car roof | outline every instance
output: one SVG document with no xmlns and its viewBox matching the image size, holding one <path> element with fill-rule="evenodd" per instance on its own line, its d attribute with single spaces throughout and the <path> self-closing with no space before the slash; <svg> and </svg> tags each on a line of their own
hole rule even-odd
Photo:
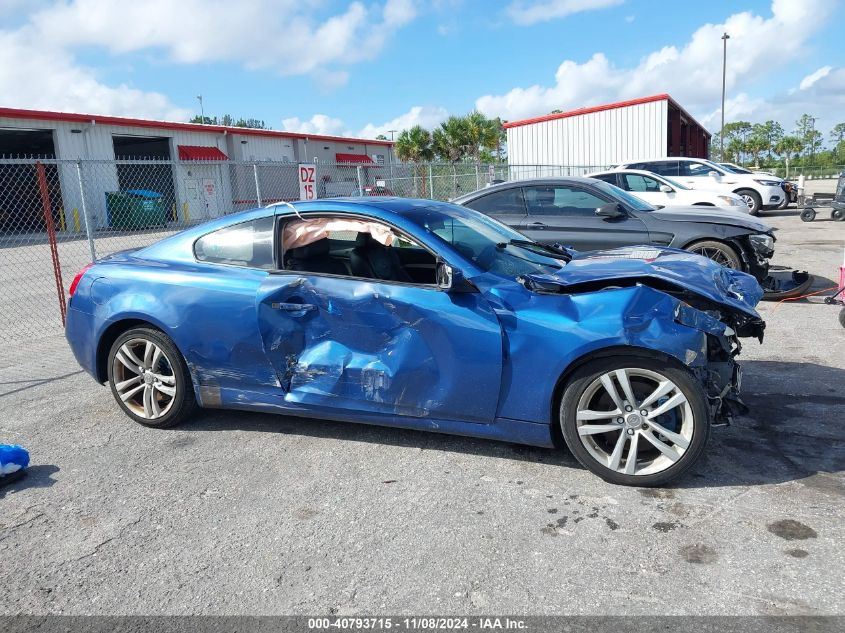
<svg viewBox="0 0 845 633">
<path fill-rule="evenodd" d="M 638 159 L 631 159 L 622 161 L 617 165 L 623 166 L 628 164 L 637 163 L 664 162 L 669 161 L 701 161 L 714 162 L 710 159 L 706 158 L 671 156 L 667 156 L 665 157 Z"/>
<path fill-rule="evenodd" d="M 647 176 L 659 179 L 663 179 L 663 176 L 647 170 L 633 169 L 622 167 L 616 168 L 598 172 L 594 172 L 586 176 L 589 178 L 601 175 L 611 175 L 624 172 L 639 175 Z"/>
<path fill-rule="evenodd" d="M 533 186 L 571 184 L 577 184 L 595 186 L 593 179 L 585 176 L 566 176 L 561 177 L 533 178 L 529 179 L 511 180 L 486 187 L 463 195 L 453 199 L 452 202 L 456 204 L 460 204 L 497 191 L 501 191 L 523 186 Z"/>
</svg>

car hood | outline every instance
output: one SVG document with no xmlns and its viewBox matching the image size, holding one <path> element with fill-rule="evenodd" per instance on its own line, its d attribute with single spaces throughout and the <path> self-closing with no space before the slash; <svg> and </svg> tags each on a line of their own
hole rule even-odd
<svg viewBox="0 0 845 633">
<path fill-rule="evenodd" d="M 691 206 L 683 207 L 667 207 L 649 212 L 655 218 L 666 221 L 702 222 L 729 225 L 747 229 L 754 232 L 770 234 L 773 232 L 773 227 L 765 222 L 740 211 L 735 211 L 713 207 Z"/>
<path fill-rule="evenodd" d="M 555 273 L 525 275 L 521 280 L 527 288 L 541 292 L 563 292 L 594 291 L 602 287 L 642 284 L 666 291 L 693 305 L 718 309 L 731 315 L 730 320 L 741 336 L 762 336 L 763 323 L 755 309 L 763 295 L 763 290 L 754 277 L 745 273 L 723 267 L 704 257 L 681 250 L 648 246 L 634 246 L 608 250 L 584 252 L 573 252 L 573 258 Z"/>
</svg>

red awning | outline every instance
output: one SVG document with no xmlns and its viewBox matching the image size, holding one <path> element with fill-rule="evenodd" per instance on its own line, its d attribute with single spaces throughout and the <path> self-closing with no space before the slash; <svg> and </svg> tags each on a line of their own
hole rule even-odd
<svg viewBox="0 0 845 633">
<path fill-rule="evenodd" d="M 178 145 L 179 159 L 183 161 L 224 161 L 228 160 L 228 156 L 216 147 Z"/>
<path fill-rule="evenodd" d="M 365 154 L 336 153 L 336 162 L 341 163 L 362 164 L 371 165 L 375 164 L 371 158 Z"/>
</svg>

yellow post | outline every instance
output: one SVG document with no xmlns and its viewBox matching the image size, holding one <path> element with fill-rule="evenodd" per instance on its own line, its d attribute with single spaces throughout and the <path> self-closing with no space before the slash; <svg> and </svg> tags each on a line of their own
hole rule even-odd
<svg viewBox="0 0 845 633">
<path fill-rule="evenodd" d="M 59 228 L 62 232 L 66 231 L 66 219 L 64 209 L 63 207 L 59 207 Z"/>
<path fill-rule="evenodd" d="M 183 212 L 184 222 L 187 223 L 190 221 L 189 208 L 188 202 L 184 202 L 183 205 Z"/>
<path fill-rule="evenodd" d="M 73 208 L 72 211 L 74 228 L 74 232 L 79 233 L 81 230 L 79 213 L 77 208 Z"/>
</svg>

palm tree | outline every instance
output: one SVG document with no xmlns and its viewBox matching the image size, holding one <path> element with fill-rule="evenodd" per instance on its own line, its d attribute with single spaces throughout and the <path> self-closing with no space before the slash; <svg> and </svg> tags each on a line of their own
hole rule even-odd
<svg viewBox="0 0 845 633">
<path fill-rule="evenodd" d="M 420 163 L 431 161 L 434 155 L 432 147 L 432 138 L 430 132 L 419 125 L 415 125 L 409 129 L 402 130 L 395 143 L 395 152 L 400 161 L 413 163 L 416 171 L 422 182 L 422 195 L 427 196 L 425 177 Z M 415 190 L 416 188 L 416 177 L 415 179 Z"/>
<path fill-rule="evenodd" d="M 472 111 L 466 118 L 466 122 L 469 139 L 469 144 L 467 150 L 467 155 L 471 157 L 477 163 L 480 155 L 483 150 L 490 152 L 499 148 L 502 125 L 499 119 L 489 119 L 477 111 Z"/>
<path fill-rule="evenodd" d="M 783 136 L 778 142 L 774 148 L 777 153 L 785 157 L 786 173 L 787 178 L 789 174 L 789 167 L 790 159 L 798 155 L 802 151 L 804 146 L 800 138 L 796 136 Z"/>
<path fill-rule="evenodd" d="M 468 121 L 466 117 L 450 116 L 446 121 L 442 122 L 440 126 L 434 130 L 432 137 L 434 150 L 437 155 L 451 163 L 453 180 L 453 195 L 458 196 L 458 189 L 456 167 L 456 163 L 464 158 L 468 153 L 468 149 L 471 145 Z"/>
</svg>

